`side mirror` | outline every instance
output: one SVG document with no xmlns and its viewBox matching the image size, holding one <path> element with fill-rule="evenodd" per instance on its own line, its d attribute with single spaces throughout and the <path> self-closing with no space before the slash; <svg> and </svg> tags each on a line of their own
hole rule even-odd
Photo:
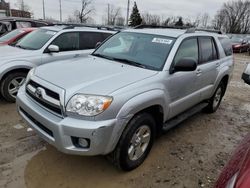
<svg viewBox="0 0 250 188">
<path fill-rule="evenodd" d="M 48 48 L 48 52 L 51 53 L 58 53 L 60 50 L 58 46 L 54 45 L 50 45 Z"/>
<path fill-rule="evenodd" d="M 101 42 L 97 42 L 95 48 L 96 49 L 103 43 Z"/>
<path fill-rule="evenodd" d="M 173 68 L 172 73 L 177 72 L 188 72 L 195 71 L 197 67 L 197 61 L 192 58 L 183 58 L 181 59 L 175 64 Z"/>
<path fill-rule="evenodd" d="M 250 65 L 249 63 L 246 69 L 242 75 L 242 78 L 246 84 L 250 85 Z"/>
</svg>

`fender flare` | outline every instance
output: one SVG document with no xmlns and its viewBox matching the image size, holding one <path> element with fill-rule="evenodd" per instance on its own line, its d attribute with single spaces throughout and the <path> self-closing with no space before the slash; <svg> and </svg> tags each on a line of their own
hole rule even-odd
<svg viewBox="0 0 250 188">
<path fill-rule="evenodd" d="M 109 150 L 105 152 L 108 153 L 114 150 L 119 141 L 121 136 L 125 129 L 128 123 L 134 116 L 136 114 L 152 106 L 158 105 L 162 107 L 163 112 L 164 116 L 164 120 L 166 118 L 169 112 L 169 107 L 164 104 L 169 104 L 168 98 L 165 96 L 167 96 L 164 91 L 160 89 L 155 89 L 157 90 L 151 90 L 144 93 L 142 93 L 132 98 L 125 103 L 122 107 L 118 113 L 116 118 L 117 120 L 117 124 L 114 128 L 112 133 L 111 138 L 113 138 L 110 142 L 107 148 Z"/>
<path fill-rule="evenodd" d="M 11 61 L 13 62 L 9 62 L 0 67 L 1 72 L 0 73 L 0 81 L 3 77 L 3 76 L 7 74 L 8 72 L 19 69 L 27 69 L 29 70 L 33 68 L 34 66 L 34 64 L 30 62 L 26 61 Z"/>
</svg>

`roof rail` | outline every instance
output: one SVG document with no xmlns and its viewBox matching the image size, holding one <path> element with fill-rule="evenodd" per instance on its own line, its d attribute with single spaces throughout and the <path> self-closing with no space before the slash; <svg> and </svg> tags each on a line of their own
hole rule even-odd
<svg viewBox="0 0 250 188">
<path fill-rule="evenodd" d="M 192 27 L 184 26 L 164 26 L 154 25 L 150 25 L 140 24 L 142 25 L 135 26 L 134 29 L 138 29 L 151 28 L 158 28 L 173 29 L 189 29 Z"/>
<path fill-rule="evenodd" d="M 191 28 L 187 29 L 186 33 L 195 33 L 196 31 L 207 32 L 212 33 L 223 34 L 222 31 L 218 30 L 209 29 L 199 28 Z"/>
<path fill-rule="evenodd" d="M 161 28 L 165 29 L 163 28 L 168 29 L 179 29 L 186 30 L 186 33 L 195 33 L 196 31 L 200 31 L 212 33 L 223 34 L 220 30 L 206 29 L 202 28 L 198 28 L 187 26 L 165 26 L 151 25 L 147 25 L 141 24 L 143 25 L 139 25 L 135 27 L 134 28 L 134 29 L 138 29 L 151 28 Z"/>
<path fill-rule="evenodd" d="M 80 24 L 74 24 L 62 23 L 58 23 L 60 24 L 55 24 L 55 26 L 65 26 L 65 28 L 63 28 L 64 30 L 67 29 L 73 29 L 77 27 L 82 27 L 95 28 L 100 30 L 115 31 L 120 31 L 123 29 L 119 27 L 114 27 L 116 26 L 112 27 L 108 26 L 96 25 Z"/>
</svg>

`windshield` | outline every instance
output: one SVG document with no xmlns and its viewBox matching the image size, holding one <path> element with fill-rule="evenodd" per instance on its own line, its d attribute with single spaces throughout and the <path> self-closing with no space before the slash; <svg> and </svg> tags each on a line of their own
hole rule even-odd
<svg viewBox="0 0 250 188">
<path fill-rule="evenodd" d="M 56 33 L 55 31 L 52 31 L 44 29 L 40 29 L 31 33 L 26 36 L 20 41 L 16 44 L 16 46 L 24 49 L 33 50 L 37 50 L 42 48 Z"/>
<path fill-rule="evenodd" d="M 239 38 L 233 38 L 231 39 L 233 43 L 242 43 L 243 39 Z"/>
<path fill-rule="evenodd" d="M 18 29 L 16 30 L 15 30 L 6 34 L 1 37 L 0 38 L 0 42 L 5 42 L 10 40 L 20 35 L 20 34 L 25 32 L 25 31 Z"/>
<path fill-rule="evenodd" d="M 93 53 L 94 56 L 102 57 L 124 63 L 142 67 L 153 70 L 162 70 L 165 63 L 167 57 L 176 39 L 169 37 L 149 34 L 122 32 L 117 34 L 112 37 Z"/>
</svg>

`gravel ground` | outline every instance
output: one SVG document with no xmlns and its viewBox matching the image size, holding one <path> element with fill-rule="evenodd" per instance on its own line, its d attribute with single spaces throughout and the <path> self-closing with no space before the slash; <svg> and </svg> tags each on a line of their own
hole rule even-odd
<svg viewBox="0 0 250 188">
<path fill-rule="evenodd" d="M 246 66 L 246 62 L 250 61 L 250 57 L 245 55 L 235 55 L 235 65 L 234 76 L 228 88 L 228 90 L 219 110 L 214 114 L 206 114 L 200 113 L 189 119 L 160 137 L 156 142 L 148 158 L 142 166 L 132 172 L 126 173 L 117 170 L 102 157 L 86 157 L 72 156 L 60 153 L 56 149 L 42 141 L 34 132 L 28 131 L 28 127 L 21 119 L 16 112 L 15 104 L 9 104 L 0 99 L 0 187 L 20 188 L 24 187 L 31 188 L 69 188 L 106 187 L 110 188 L 117 187 L 143 187 L 147 188 L 149 187 L 194 188 L 205 187 L 212 188 L 219 174 L 225 165 L 235 147 L 250 130 L 250 87 L 243 83 L 240 78 L 243 71 Z"/>
</svg>

